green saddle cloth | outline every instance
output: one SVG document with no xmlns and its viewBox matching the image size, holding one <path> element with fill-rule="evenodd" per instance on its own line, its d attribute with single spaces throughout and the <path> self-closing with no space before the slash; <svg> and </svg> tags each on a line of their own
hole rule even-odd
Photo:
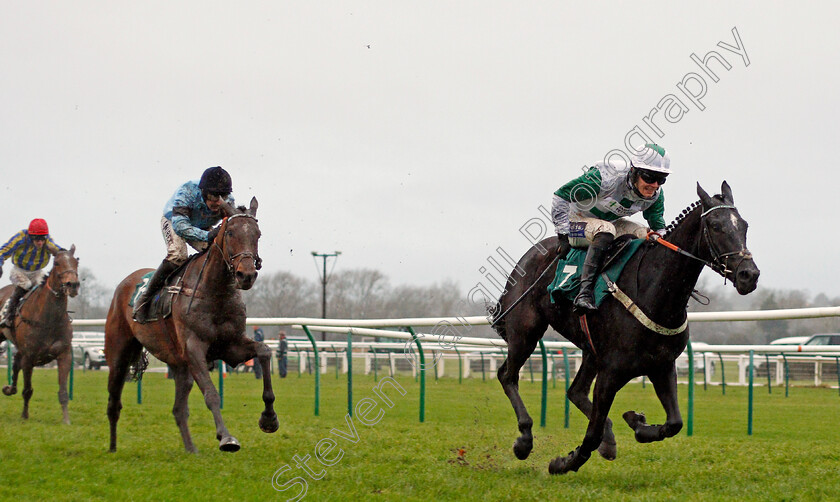
<svg viewBox="0 0 840 502">
<path fill-rule="evenodd" d="M 554 281 L 548 287 L 551 303 L 556 303 L 563 298 L 573 302 L 580 288 L 580 274 L 586 255 L 587 249 L 571 249 L 565 259 L 558 262 Z M 618 251 L 618 255 L 611 258 L 605 269 L 599 272 L 594 291 L 596 305 L 600 306 L 604 298 L 610 294 L 600 273 L 605 273 L 611 281 L 616 282 L 627 262 L 645 241 L 644 239 L 633 239 L 628 242 Z"/>
</svg>

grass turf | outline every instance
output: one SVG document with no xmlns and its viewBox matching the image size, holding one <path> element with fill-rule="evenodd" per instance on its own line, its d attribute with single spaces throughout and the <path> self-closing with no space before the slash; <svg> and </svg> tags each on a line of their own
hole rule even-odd
<svg viewBox="0 0 840 502">
<path fill-rule="evenodd" d="M 618 442 L 618 459 L 609 463 L 595 454 L 578 473 L 550 477 L 546 469 L 551 458 L 568 452 L 580 444 L 586 425 L 584 417 L 572 407 L 569 428 L 564 428 L 563 384 L 549 385 L 548 423 L 545 429 L 539 427 L 540 384 L 523 379 L 520 390 L 535 422 L 535 447 L 527 461 L 517 461 L 510 448 L 518 433 L 513 412 L 497 381 L 427 378 L 425 423 L 418 421 L 419 384 L 408 374 L 394 377 L 407 393 L 403 396 L 389 388 L 385 391 L 395 405 L 389 409 L 375 393 L 373 375 L 354 375 L 354 402 L 367 398 L 377 401 L 384 414 L 378 424 L 366 426 L 355 416 L 356 442 L 330 431 L 335 429 L 353 437 L 347 421 L 347 378 L 329 373 L 322 375 L 320 414 L 314 417 L 313 376 L 292 374 L 286 379 L 273 378 L 281 429 L 273 434 L 261 433 L 256 424 L 262 409 L 261 384 L 250 374 L 234 374 L 225 379 L 223 416 L 232 434 L 242 443 L 241 451 L 231 454 L 218 451 L 212 418 L 197 387 L 190 396 L 191 430 L 199 454 L 185 454 L 171 411 L 175 386 L 160 373 L 148 373 L 143 379 L 143 404 L 137 404 L 137 384 L 126 384 L 117 453 L 108 453 L 107 371 L 76 372 L 70 426 L 61 425 L 55 370 L 36 370 L 29 421 L 21 420 L 22 397 L 0 397 L 0 500 L 241 500 L 290 499 L 301 490 L 294 478 L 305 479 L 307 500 L 548 500 L 556 499 L 663 500 L 840 500 L 840 481 L 836 476 L 840 455 L 835 448 L 840 397 L 836 389 L 794 387 L 786 398 L 783 389 L 755 390 L 753 435 L 747 436 L 747 389 L 728 385 L 725 397 L 718 386 L 696 390 L 694 435 L 687 438 L 685 428 L 677 437 L 653 444 L 637 444 L 620 414 L 629 409 L 646 412 L 649 423 L 660 423 L 665 416 L 650 385 L 631 384 L 619 393 L 611 413 Z M 321 451 L 334 465 L 324 466 L 314 458 L 317 446 L 336 442 L 332 452 Z M 306 463 L 317 480 L 297 467 L 293 458 L 309 456 Z M 680 385 L 680 403 L 685 417 L 687 388 Z"/>
</svg>

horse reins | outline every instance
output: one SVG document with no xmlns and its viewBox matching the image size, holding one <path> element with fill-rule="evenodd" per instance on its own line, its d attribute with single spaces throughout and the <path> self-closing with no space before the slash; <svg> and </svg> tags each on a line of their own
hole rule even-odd
<svg viewBox="0 0 840 502">
<path fill-rule="evenodd" d="M 489 325 L 493 328 L 498 323 L 529 294 L 534 287 L 542 278 L 545 274 L 559 259 L 560 255 L 558 254 L 549 264 L 543 271 L 540 275 L 512 305 L 503 313 L 498 317 Z"/>
<path fill-rule="evenodd" d="M 726 273 L 735 272 L 744 260 L 752 258 L 752 254 L 745 248 L 735 251 L 724 253 L 720 253 L 712 241 L 708 229 L 708 225 L 704 218 L 711 212 L 718 209 L 737 209 L 732 205 L 719 205 L 711 208 L 703 212 L 700 216 L 703 227 L 703 237 L 712 255 L 712 261 L 706 260 L 686 251 L 661 237 L 654 237 L 657 233 L 652 231 L 647 234 L 647 240 L 657 242 L 669 249 L 687 257 L 701 262 L 726 279 Z M 731 270 L 727 266 L 726 260 L 733 255 L 741 256 L 741 260 L 735 268 L 735 270 Z"/>
<path fill-rule="evenodd" d="M 226 236 L 225 231 L 229 221 L 237 217 L 247 217 L 257 221 L 257 218 L 247 213 L 239 213 L 224 218 L 220 232 L 222 235 L 222 244 L 220 247 L 214 238 L 211 249 L 217 249 L 226 265 L 229 273 L 233 275 L 235 268 L 232 260 L 239 258 L 240 263 L 243 258 L 249 257 L 253 259 L 258 271 L 261 267 L 261 260 L 259 256 L 249 251 L 245 251 L 231 256 L 226 255 L 225 251 L 226 247 Z M 206 256 L 199 273 L 196 283 L 196 291 L 201 281 L 204 270 L 209 260 L 209 249 Z M 187 313 L 189 313 L 195 295 L 193 294 L 187 307 Z"/>
</svg>

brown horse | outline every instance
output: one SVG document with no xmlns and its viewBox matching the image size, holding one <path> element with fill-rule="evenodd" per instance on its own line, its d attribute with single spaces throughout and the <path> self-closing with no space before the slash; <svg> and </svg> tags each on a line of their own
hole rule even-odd
<svg viewBox="0 0 840 502">
<path fill-rule="evenodd" d="M 218 234 L 207 250 L 186 265 L 179 291 L 172 300 L 172 315 L 168 318 L 142 324 L 133 321 L 129 301 L 137 285 L 151 269 L 141 269 L 130 275 L 117 286 L 107 317 L 105 331 L 105 356 L 110 370 L 108 387 L 109 397 L 107 412 L 110 423 L 110 451 L 116 451 L 116 433 L 121 407 L 121 395 L 129 369 L 142 373 L 144 366 L 143 348 L 170 366 L 176 386 L 173 414 L 187 452 L 196 452 L 188 427 L 188 397 L 195 380 L 203 394 L 206 404 L 214 417 L 219 448 L 223 451 L 236 452 L 240 447 L 239 442 L 227 430 L 220 412 L 220 397 L 211 380 L 208 369 L 212 361 L 220 359 L 229 364 L 236 365 L 256 357 L 265 370 L 269 367 L 271 352 L 265 344 L 248 339 L 245 335 L 246 310 L 238 289 L 249 290 L 255 282 L 259 263 L 258 244 L 260 233 L 256 218 L 257 200 L 252 198 L 249 210 L 224 207 L 225 218 Z M 275 432 L 280 426 L 273 406 L 274 398 L 270 372 L 263 371 L 263 397 L 265 405 L 258 426 L 265 432 Z"/>
<path fill-rule="evenodd" d="M 4 387 L 2 391 L 7 397 L 17 392 L 18 372 L 23 369 L 24 383 L 22 394 L 24 400 L 22 418 L 29 419 L 29 402 L 33 393 L 31 381 L 33 368 L 57 360 L 58 365 L 59 387 L 58 398 L 62 408 L 63 422 L 69 424 L 67 383 L 72 361 L 72 331 L 71 322 L 67 310 L 68 296 L 74 297 L 79 293 L 78 259 L 74 257 L 75 249 L 74 244 L 69 251 L 64 250 L 53 254 L 53 267 L 43 283 L 29 292 L 21 303 L 19 313 L 15 318 L 14 329 L 3 328 L 2 334 L 15 345 L 16 349 L 13 364 L 13 376 L 11 385 Z M 0 289 L 0 306 L 10 297 L 15 287 L 11 285 Z"/>
</svg>

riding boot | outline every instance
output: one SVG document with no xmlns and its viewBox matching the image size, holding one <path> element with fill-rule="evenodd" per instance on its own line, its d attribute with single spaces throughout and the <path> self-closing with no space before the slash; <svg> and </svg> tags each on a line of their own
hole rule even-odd
<svg viewBox="0 0 840 502">
<path fill-rule="evenodd" d="M 614 240 L 614 235 L 602 232 L 595 235 L 593 240 L 588 249 L 582 269 L 581 276 L 581 285 L 580 290 L 574 301 L 574 308 L 584 312 L 597 310 L 597 307 L 594 296 L 594 288 L 599 270 L 603 264 L 606 250 L 610 243 Z"/>
<path fill-rule="evenodd" d="M 13 328 L 17 307 L 21 299 L 25 294 L 28 291 L 20 286 L 16 286 L 9 299 L 5 311 L 6 313 L 2 327 Z"/>
<path fill-rule="evenodd" d="M 133 313 L 133 319 L 137 322 L 142 324 L 147 322 L 149 304 L 154 295 L 164 284 L 169 275 L 177 269 L 179 266 L 165 259 L 164 259 L 156 271 L 154 272 L 141 296 L 135 302 Z"/>
</svg>

